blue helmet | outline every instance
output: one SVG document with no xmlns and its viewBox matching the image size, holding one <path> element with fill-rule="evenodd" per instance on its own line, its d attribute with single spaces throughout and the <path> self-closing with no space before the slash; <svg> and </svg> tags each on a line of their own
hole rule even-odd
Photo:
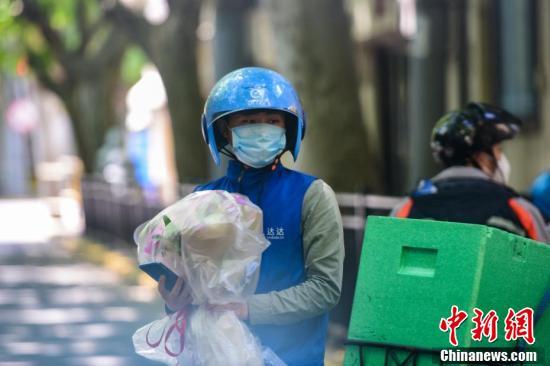
<svg viewBox="0 0 550 366">
<path fill-rule="evenodd" d="M 550 171 L 540 174 L 535 180 L 531 188 L 531 193 L 533 202 L 539 209 L 547 219 L 550 219 Z"/>
<path fill-rule="evenodd" d="M 287 144 L 285 149 L 291 152 L 295 161 L 298 156 L 302 139 L 305 133 L 305 115 L 299 98 L 291 83 L 278 73 L 268 69 L 257 67 L 246 67 L 231 72 L 218 81 L 212 89 L 205 104 L 202 120 L 202 131 L 204 139 L 216 164 L 219 165 L 220 161 L 219 151 L 228 143 L 215 125 L 217 121 L 236 112 L 263 109 L 274 110 L 282 112 L 286 115 L 286 136 Z"/>
</svg>

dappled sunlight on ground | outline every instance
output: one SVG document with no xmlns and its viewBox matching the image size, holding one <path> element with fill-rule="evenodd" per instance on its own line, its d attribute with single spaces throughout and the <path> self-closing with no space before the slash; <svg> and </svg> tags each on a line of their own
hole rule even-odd
<svg viewBox="0 0 550 366">
<path fill-rule="evenodd" d="M 39 243 L 48 241 L 51 237 L 55 235 L 55 224 L 50 214 L 49 208 L 45 201 L 30 199 L 6 199 L 0 201 L 0 221 L 2 228 L 0 231 L 0 244 L 5 243 Z"/>
<path fill-rule="evenodd" d="M 0 365 L 35 366 L 81 365 L 124 366 L 154 364 L 134 353 L 131 336 L 139 328 L 153 320 L 162 317 L 163 307 L 154 285 L 140 286 L 137 273 L 136 263 L 132 259 L 132 253 L 118 253 L 96 243 L 88 242 L 82 238 L 67 236 L 75 233 L 75 228 L 68 228 L 59 215 L 52 215 L 48 202 L 37 199 L 9 199 L 0 201 L 0 282 L 0 346 Z"/>
<path fill-rule="evenodd" d="M 74 200 L 66 198 L 60 198 L 53 201 L 49 199 L 28 198 L 30 199 L 0 199 L 0 226 L 3 228 L 0 231 L 0 244 L 12 244 L 16 243 L 27 244 L 44 243 L 57 236 L 76 235 L 80 233 L 82 229 L 82 222 L 79 203 Z M 52 204 L 56 205 L 56 215 L 52 215 L 54 209 Z"/>
</svg>

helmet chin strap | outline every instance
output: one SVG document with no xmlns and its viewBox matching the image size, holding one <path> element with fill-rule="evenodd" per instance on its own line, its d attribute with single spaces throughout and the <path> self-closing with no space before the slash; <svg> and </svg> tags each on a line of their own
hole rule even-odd
<svg viewBox="0 0 550 366">
<path fill-rule="evenodd" d="M 491 176 L 492 179 L 500 183 L 505 184 L 506 182 L 506 178 L 503 172 L 498 163 L 498 159 L 495 156 L 493 151 L 491 150 L 486 151 L 486 152 L 491 158 L 494 165 L 494 170 Z M 497 180 L 494 178 L 497 171 L 500 176 L 500 180 Z"/>
<path fill-rule="evenodd" d="M 503 184 L 506 185 L 508 184 L 508 178 L 505 173 L 500 164 L 499 163 L 498 159 L 494 158 L 495 166 L 496 164 L 495 173 L 497 170 L 500 176 L 500 180 L 498 180 L 498 182 Z"/>
<path fill-rule="evenodd" d="M 271 165 L 271 171 L 274 171 L 279 163 L 280 161 L 281 156 L 283 155 L 285 151 L 284 151 L 276 157 Z"/>
<path fill-rule="evenodd" d="M 238 161 L 238 160 L 235 154 L 224 146 L 219 150 L 220 154 L 221 154 L 225 156 Z"/>
</svg>

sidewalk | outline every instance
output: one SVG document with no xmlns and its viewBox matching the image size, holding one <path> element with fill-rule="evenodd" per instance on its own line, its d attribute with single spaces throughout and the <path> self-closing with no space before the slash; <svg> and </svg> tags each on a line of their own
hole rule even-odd
<svg viewBox="0 0 550 366">
<path fill-rule="evenodd" d="M 121 269 L 135 266 L 128 257 L 103 249 L 100 245 L 76 239 L 66 240 L 56 239 L 57 226 L 42 202 L 35 200 L 0 200 L 0 218 L 2 225 L 0 232 L 0 341 L 0 366 L 33 366 L 92 365 L 113 366 L 158 365 L 135 354 L 131 338 L 135 330 L 153 320 L 163 316 L 163 308 L 153 286 L 138 286 L 139 276 L 132 276 L 130 271 Z"/>
</svg>

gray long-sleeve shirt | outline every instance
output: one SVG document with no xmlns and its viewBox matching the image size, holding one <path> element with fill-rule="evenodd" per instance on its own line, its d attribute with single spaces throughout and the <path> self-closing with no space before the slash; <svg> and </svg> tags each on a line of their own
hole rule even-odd
<svg viewBox="0 0 550 366">
<path fill-rule="evenodd" d="M 329 310 L 337 304 L 340 296 L 342 280 L 344 252 L 343 230 L 341 217 L 334 192 L 323 180 L 315 180 L 306 192 L 302 206 L 301 224 L 303 239 L 303 248 L 306 276 L 306 280 L 300 284 L 281 291 L 275 291 L 265 294 L 259 294 L 251 296 L 248 301 L 249 319 L 252 324 L 286 324 L 296 322 L 319 315 Z"/>
</svg>

